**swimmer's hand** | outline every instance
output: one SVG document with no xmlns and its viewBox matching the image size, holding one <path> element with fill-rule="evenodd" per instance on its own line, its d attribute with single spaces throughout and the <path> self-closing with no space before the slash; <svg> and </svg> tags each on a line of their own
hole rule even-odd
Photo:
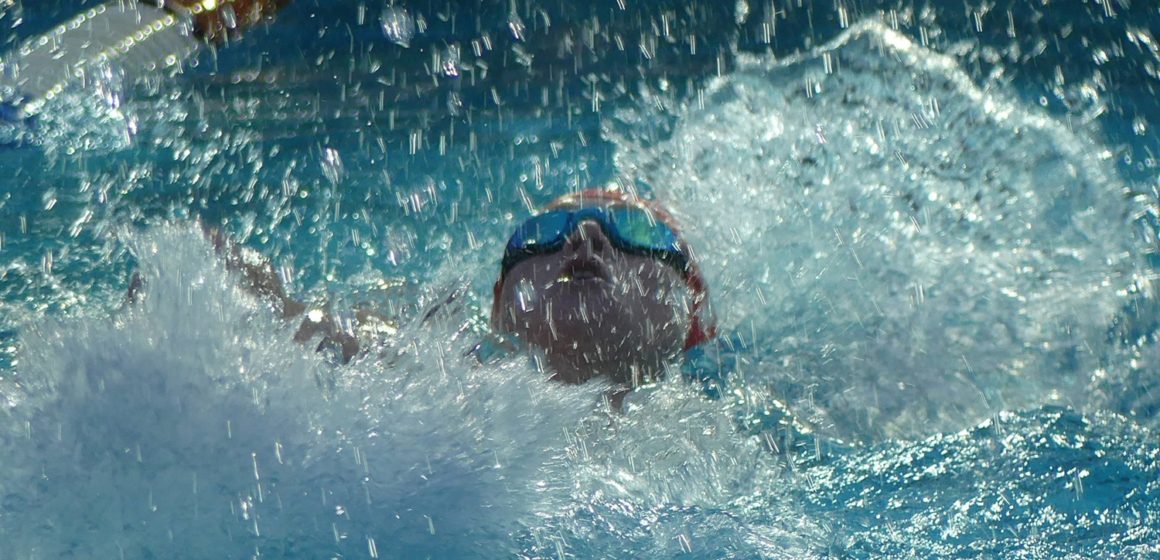
<svg viewBox="0 0 1160 560">
<path fill-rule="evenodd" d="M 312 309 L 305 312 L 301 323 L 294 336 L 295 341 L 302 344 L 308 343 L 321 335 L 321 339 L 316 348 L 318 352 L 330 351 L 344 364 L 360 353 L 364 346 L 364 341 L 377 339 L 395 334 L 397 330 L 393 323 L 380 314 L 368 309 L 358 309 L 352 317 L 344 319 L 320 309 Z"/>
<path fill-rule="evenodd" d="M 331 314 L 318 309 L 312 309 L 304 314 L 304 318 L 294 336 L 295 342 L 306 344 L 321 334 L 321 340 L 315 350 L 320 351 L 332 351 L 340 358 L 342 363 L 348 363 L 360 350 L 359 340 L 353 334 L 343 327 L 342 323 Z"/>
</svg>

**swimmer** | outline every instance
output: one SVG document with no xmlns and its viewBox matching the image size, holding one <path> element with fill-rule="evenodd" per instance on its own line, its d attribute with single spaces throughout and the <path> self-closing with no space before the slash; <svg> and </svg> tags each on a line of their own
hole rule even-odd
<svg viewBox="0 0 1160 560">
<path fill-rule="evenodd" d="M 575 384 L 603 376 L 627 390 L 663 376 L 666 365 L 678 355 L 716 336 L 706 283 L 671 214 L 660 205 L 620 191 L 592 189 L 559 198 L 515 229 L 504 250 L 499 277 L 494 287 L 491 326 L 498 335 L 508 335 L 527 345 L 556 380 Z"/>
<path fill-rule="evenodd" d="M 494 286 L 490 323 L 494 335 L 527 348 L 552 379 L 576 385 L 601 376 L 616 385 L 619 394 L 664 376 L 667 365 L 684 352 L 715 337 L 715 323 L 704 279 L 671 214 L 659 204 L 619 191 L 592 189 L 559 198 L 517 227 L 507 242 L 501 260 L 499 277 Z M 304 344 L 321 338 L 319 349 L 330 348 L 345 364 L 369 344 L 368 336 L 391 324 L 385 317 L 363 308 L 344 321 L 323 309 L 313 309 L 289 296 L 270 262 L 252 250 L 236 245 L 214 230 L 205 228 L 206 235 L 229 269 L 240 274 L 241 287 L 269 304 L 286 321 L 303 317 L 293 339 Z M 143 279 L 134 275 L 127 299 L 131 303 L 138 299 Z"/>
</svg>

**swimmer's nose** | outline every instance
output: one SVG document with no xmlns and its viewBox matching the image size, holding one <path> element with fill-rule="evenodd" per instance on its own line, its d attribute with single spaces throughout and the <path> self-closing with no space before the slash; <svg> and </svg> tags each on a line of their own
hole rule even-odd
<svg viewBox="0 0 1160 560">
<path fill-rule="evenodd" d="M 567 249 L 582 256 L 597 256 L 603 254 L 610 246 L 610 242 L 599 224 L 592 220 L 585 220 L 579 224 L 567 239 Z"/>
</svg>

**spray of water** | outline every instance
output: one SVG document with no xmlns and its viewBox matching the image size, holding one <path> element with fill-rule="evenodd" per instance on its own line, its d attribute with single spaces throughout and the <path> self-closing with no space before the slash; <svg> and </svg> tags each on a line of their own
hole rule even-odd
<svg viewBox="0 0 1160 560">
<path fill-rule="evenodd" d="M 910 436 L 963 427 L 1001 410 L 1050 401 L 1083 405 L 1082 386 L 1099 367 L 1108 325 L 1138 281 L 1141 251 L 1126 234 L 1131 211 L 1110 163 L 1111 154 L 1083 133 L 1012 101 L 1001 92 L 979 90 L 949 57 L 927 51 L 878 22 L 864 22 L 817 51 L 790 60 L 744 59 L 736 73 L 718 80 L 684 108 L 670 138 L 656 144 L 624 139 L 617 164 L 681 206 L 720 302 L 726 329 L 741 333 L 758 349 L 753 368 L 764 382 L 797 402 L 801 413 L 847 437 Z M 624 119 L 646 126 L 641 113 L 630 113 Z"/>
<path fill-rule="evenodd" d="M 824 555 L 833 539 L 831 516 L 872 527 L 852 543 L 903 554 L 912 543 L 952 555 L 997 532 L 974 514 L 1015 494 L 1032 499 L 1055 481 L 1049 468 L 1028 479 L 1004 470 L 987 486 L 992 445 L 1031 468 L 1046 452 L 1059 461 L 1098 456 L 1072 435 L 1123 433 L 1134 450 L 1146 436 L 1111 420 L 1088 426 L 1068 413 L 996 417 L 1003 422 L 954 433 L 1001 408 L 1077 399 L 1071 390 L 1095 369 L 1105 328 L 1134 281 L 1136 248 L 1118 232 L 1128 213 L 1103 150 L 1083 135 L 968 82 L 954 64 L 875 24 L 859 24 L 835 43 L 798 59 L 743 61 L 736 74 L 718 80 L 685 110 L 670 139 L 654 144 L 618 139 L 620 169 L 641 177 L 678 208 L 707 271 L 725 331 L 746 340 L 749 351 L 735 357 L 737 391 L 713 402 L 677 376 L 627 399 L 623 413 L 609 413 L 599 384 L 571 387 L 551 383 L 522 355 L 482 365 L 465 356 L 479 312 L 468 308 L 403 320 L 397 337 L 342 370 L 290 341 L 290 329 L 235 285 L 195 226 L 170 224 L 123 236 L 148 280 L 144 302 L 109 315 L 97 309 L 25 328 L 19 374 L 4 390 L 0 451 L 0 533 L 18 557 L 512 557 L 615 557 L 642 551 L 668 556 L 804 558 Z M 787 469 L 762 438 L 737 429 L 755 404 L 779 395 L 829 432 L 867 439 L 948 431 L 916 445 L 890 443 L 797 473 Z M 895 540 L 875 523 L 882 511 L 900 523 L 918 519 L 932 535 L 951 523 L 959 548 L 913 532 Z M 1155 479 L 1155 461 L 1122 452 L 1123 480 Z M 948 472 L 976 473 L 978 485 L 961 501 L 938 476 Z M 440 285 L 493 270 L 452 262 L 432 274 Z M 1004 426 L 1044 437 L 1019 442 L 995 431 Z M 923 504 L 932 479 L 939 509 Z M 352 180 L 344 173 L 324 174 L 333 184 Z M 441 302 L 434 287 L 414 297 Z M 1020 513 L 999 508 L 1000 521 Z M 410 237 L 399 248 L 419 251 Z"/>
</svg>

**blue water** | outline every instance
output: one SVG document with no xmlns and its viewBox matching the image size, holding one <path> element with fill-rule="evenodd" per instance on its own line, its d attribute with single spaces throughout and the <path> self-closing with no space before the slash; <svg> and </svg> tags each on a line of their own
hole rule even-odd
<svg viewBox="0 0 1160 560">
<path fill-rule="evenodd" d="M 1160 516 L 1156 275 L 1158 12 L 1142 3 L 996 3 L 983 12 L 959 3 L 689 4 L 681 3 L 394 3 L 426 25 L 405 47 L 383 35 L 383 3 L 299 1 L 271 25 L 216 53 L 203 53 L 180 74 L 75 92 L 36 120 L 0 129 L 0 443 L 0 540 L 4 558 L 1158 558 Z M 481 365 L 462 355 L 483 335 L 501 240 L 516 222 L 561 192 L 613 182 L 650 193 L 674 206 L 706 271 L 724 337 L 712 355 L 731 372 L 717 399 L 677 376 L 628 397 L 623 414 L 605 410 L 598 383 L 572 388 L 548 383 L 522 355 Z M 214 224 L 277 262 L 296 296 L 342 310 L 369 301 L 393 318 L 398 331 L 348 367 L 291 342 L 291 327 L 236 287 L 193 221 Z M 9 47 L 70 15 L 77 3 L 0 3 L 0 44 Z M 127 277 L 136 269 L 149 278 L 142 306 L 122 308 Z M 789 409 L 798 426 L 776 423 Z"/>
</svg>

